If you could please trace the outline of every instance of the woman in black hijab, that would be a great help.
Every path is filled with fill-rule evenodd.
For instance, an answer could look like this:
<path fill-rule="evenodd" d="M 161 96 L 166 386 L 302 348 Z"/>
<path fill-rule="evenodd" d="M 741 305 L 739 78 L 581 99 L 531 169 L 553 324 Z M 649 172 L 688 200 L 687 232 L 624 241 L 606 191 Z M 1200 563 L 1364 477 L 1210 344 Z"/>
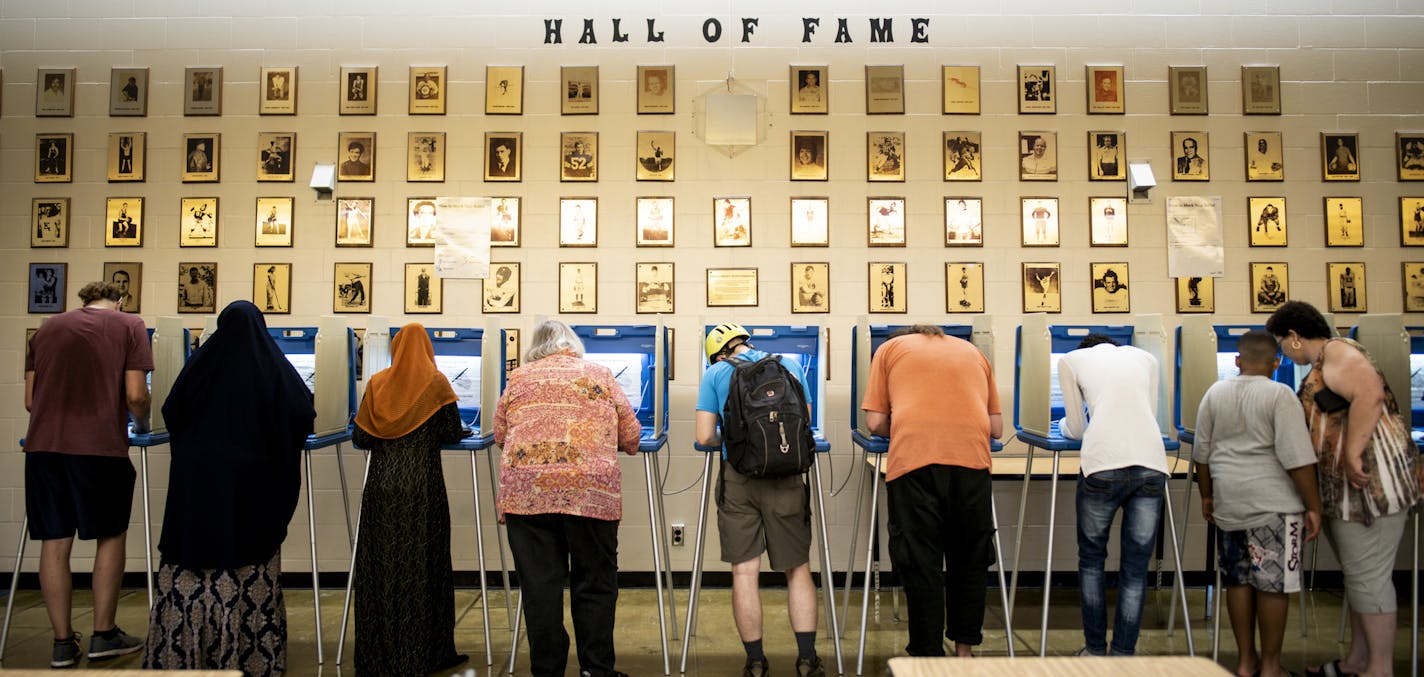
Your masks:
<path fill-rule="evenodd" d="M 249 301 L 235 301 L 219 314 L 217 331 L 187 361 L 161 410 L 171 436 L 170 480 L 159 548 L 161 555 L 157 598 L 151 613 L 144 668 L 171 670 L 241 670 L 247 675 L 281 674 L 286 668 L 286 612 L 280 585 L 280 548 L 296 506 L 301 481 L 300 460 L 304 441 L 312 431 L 315 415 L 310 392 L 270 336 L 262 313 Z"/>

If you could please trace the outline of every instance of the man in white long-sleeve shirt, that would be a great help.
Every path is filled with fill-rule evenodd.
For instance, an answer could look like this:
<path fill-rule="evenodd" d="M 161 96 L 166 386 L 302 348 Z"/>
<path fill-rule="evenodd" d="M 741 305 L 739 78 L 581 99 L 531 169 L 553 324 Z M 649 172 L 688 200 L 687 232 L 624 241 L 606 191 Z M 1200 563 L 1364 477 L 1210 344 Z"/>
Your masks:
<path fill-rule="evenodd" d="M 1144 600 L 1148 562 L 1154 547 L 1167 476 L 1165 450 L 1156 418 L 1159 362 L 1149 352 L 1130 346 L 1121 346 L 1107 336 L 1091 334 L 1057 363 L 1066 416 L 1060 424 L 1063 437 L 1082 440 L 1081 469 L 1076 496 L 1081 604 L 1085 643 L 1078 655 L 1131 655 L 1135 652 Z M 1109 534 L 1115 514 L 1120 508 L 1123 513 L 1118 599 L 1111 646 L 1106 642 L 1105 564 Z"/>

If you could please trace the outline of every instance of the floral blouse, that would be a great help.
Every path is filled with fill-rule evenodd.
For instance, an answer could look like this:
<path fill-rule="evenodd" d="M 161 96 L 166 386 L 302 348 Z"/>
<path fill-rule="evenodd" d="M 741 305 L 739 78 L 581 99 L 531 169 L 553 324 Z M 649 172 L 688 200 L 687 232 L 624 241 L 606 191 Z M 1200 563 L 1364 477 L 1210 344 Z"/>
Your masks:
<path fill-rule="evenodd" d="M 1312 444 L 1316 452 L 1320 491 L 1325 516 L 1369 526 L 1378 517 L 1408 510 L 1420 503 L 1420 454 L 1410 435 L 1410 429 L 1401 416 L 1384 375 L 1380 375 L 1386 393 L 1385 406 L 1362 456 L 1363 471 L 1370 477 L 1364 489 L 1356 489 L 1349 484 L 1344 467 L 1344 453 L 1349 407 L 1333 413 L 1323 412 L 1315 403 L 1315 394 L 1325 388 L 1323 377 L 1324 349 L 1302 382 L 1298 394 L 1304 410 Z M 1331 340 L 1345 342 L 1369 356 L 1365 349 L 1353 340 L 1341 338 Z"/>
<path fill-rule="evenodd" d="M 621 520 L 621 476 L 616 452 L 637 449 L 641 430 L 636 414 L 609 369 L 564 351 L 529 363 L 513 371 L 495 412 L 494 436 L 503 449 L 498 505 L 501 514 L 565 514 L 607 520 Z"/>

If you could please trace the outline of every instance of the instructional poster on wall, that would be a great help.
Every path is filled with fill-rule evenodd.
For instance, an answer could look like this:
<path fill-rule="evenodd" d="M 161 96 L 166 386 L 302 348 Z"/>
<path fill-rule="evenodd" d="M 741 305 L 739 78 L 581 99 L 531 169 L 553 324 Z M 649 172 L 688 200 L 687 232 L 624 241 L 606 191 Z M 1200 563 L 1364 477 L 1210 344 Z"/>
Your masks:
<path fill-rule="evenodd" d="M 1166 215 L 1168 242 L 1168 274 L 1173 277 L 1220 277 L 1224 275 L 1224 249 L 1221 202 L 1221 197 L 1175 196 L 1167 199 Z"/>
<path fill-rule="evenodd" d="M 484 279 L 489 273 L 490 226 L 493 218 L 490 199 L 486 197 L 441 197 L 436 199 L 437 217 L 437 233 L 434 257 L 436 276 L 444 278 Z"/>

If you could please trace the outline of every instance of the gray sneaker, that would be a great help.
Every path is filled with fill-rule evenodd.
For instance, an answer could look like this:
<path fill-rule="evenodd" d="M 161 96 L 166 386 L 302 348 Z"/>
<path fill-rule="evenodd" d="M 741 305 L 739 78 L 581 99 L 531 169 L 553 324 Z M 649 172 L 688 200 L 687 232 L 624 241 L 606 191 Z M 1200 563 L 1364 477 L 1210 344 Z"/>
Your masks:
<path fill-rule="evenodd" d="M 50 667 L 58 669 L 72 667 L 78 663 L 81 653 L 78 633 L 74 633 L 70 638 L 62 640 L 55 640 L 53 646 Z"/>
<path fill-rule="evenodd" d="M 127 634 L 123 630 L 116 627 L 116 635 L 110 639 L 104 639 L 96 634 L 91 639 L 88 657 L 91 661 L 109 659 L 139 651 L 143 648 L 143 641 Z"/>

